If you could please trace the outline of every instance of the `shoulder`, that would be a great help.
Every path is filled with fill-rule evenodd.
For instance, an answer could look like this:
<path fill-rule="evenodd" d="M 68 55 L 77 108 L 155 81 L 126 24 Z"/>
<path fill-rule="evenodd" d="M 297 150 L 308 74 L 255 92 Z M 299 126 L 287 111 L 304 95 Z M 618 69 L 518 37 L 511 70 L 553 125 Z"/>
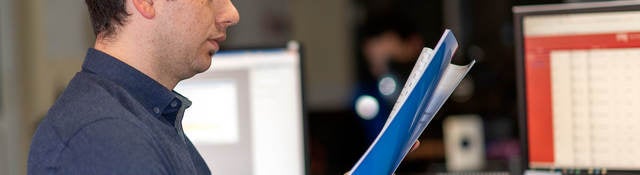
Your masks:
<path fill-rule="evenodd" d="M 145 127 L 138 121 L 136 116 L 144 115 L 141 105 L 136 101 L 121 87 L 111 82 L 91 74 L 81 72 L 74 77 L 65 90 L 50 109 L 40 125 L 49 125 L 50 128 L 56 131 L 62 140 L 67 140 L 81 129 L 101 121 L 107 121 L 115 119 L 132 123 L 139 125 L 136 127 Z"/>
<path fill-rule="evenodd" d="M 111 133 L 111 131 L 132 132 L 136 131 L 145 132 L 143 123 L 136 119 L 136 115 L 143 115 L 132 109 L 139 105 L 122 88 L 110 82 L 91 74 L 81 72 L 75 75 L 65 90 L 56 101 L 42 121 L 39 124 L 33 138 L 30 154 L 30 160 L 33 155 L 42 155 L 51 159 L 50 154 L 54 154 L 61 151 L 69 140 L 79 133 L 89 131 L 93 128 L 109 125 L 109 127 L 103 127 L 105 133 Z"/>
<path fill-rule="evenodd" d="M 30 150 L 28 164 L 29 172 L 48 171 L 52 168 L 60 170 L 82 170 L 80 174 L 95 174 L 100 171 L 109 172 L 107 168 L 115 168 L 127 174 L 146 174 L 137 172 L 132 166 L 152 167 L 153 165 L 161 165 L 162 160 L 157 153 L 157 145 L 149 127 L 141 118 L 148 115 L 142 106 L 121 87 L 114 83 L 92 74 L 80 72 L 75 76 L 40 123 L 34 135 Z M 158 166 L 153 166 L 157 170 L 163 170 Z M 148 166 L 143 166 L 144 161 L 147 161 Z M 79 174 L 77 173 L 69 172 L 64 174 Z"/>

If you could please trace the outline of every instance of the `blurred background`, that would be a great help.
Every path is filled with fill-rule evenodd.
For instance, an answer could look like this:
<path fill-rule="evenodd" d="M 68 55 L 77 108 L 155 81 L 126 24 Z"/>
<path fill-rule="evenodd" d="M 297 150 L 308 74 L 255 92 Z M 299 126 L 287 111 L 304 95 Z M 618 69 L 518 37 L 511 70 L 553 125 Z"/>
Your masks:
<path fill-rule="evenodd" d="M 452 29 L 460 44 L 453 63 L 464 64 L 476 59 L 476 65 L 443 107 L 421 137 L 422 145 L 418 150 L 409 154 L 398 170 L 397 174 L 418 174 L 447 171 L 446 120 L 470 120 L 480 135 L 479 148 L 482 163 L 476 169 L 486 171 L 521 172 L 521 153 L 518 133 L 514 33 L 512 7 L 518 5 L 546 4 L 576 2 L 580 0 L 498 0 L 488 1 L 454 0 L 241 0 L 234 2 L 241 15 L 241 22 L 229 30 L 229 37 L 222 47 L 228 49 L 283 47 L 289 40 L 297 40 L 302 46 L 304 107 L 306 111 L 308 148 L 311 174 L 341 174 L 349 170 L 364 152 L 382 126 L 396 98 L 422 47 L 434 47 L 445 28 Z M 90 26 L 85 3 L 75 0 L 0 0 L 0 134 L 0 174 L 25 174 L 27 156 L 31 138 L 38 123 L 75 73 L 79 71 L 87 48 L 92 46 L 94 38 Z M 362 112 L 357 103 L 371 99 L 377 101 L 377 113 Z"/>

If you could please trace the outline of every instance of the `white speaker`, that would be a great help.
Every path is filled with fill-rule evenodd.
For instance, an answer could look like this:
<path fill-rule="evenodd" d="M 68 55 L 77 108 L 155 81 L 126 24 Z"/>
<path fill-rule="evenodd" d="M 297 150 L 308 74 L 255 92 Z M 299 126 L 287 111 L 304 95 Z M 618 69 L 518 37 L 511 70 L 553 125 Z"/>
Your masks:
<path fill-rule="evenodd" d="M 485 162 L 484 138 L 483 125 L 481 118 L 477 115 L 455 115 L 453 116 L 448 116 L 443 123 L 445 151 L 447 170 L 450 171 L 477 171 L 483 169 Z"/>

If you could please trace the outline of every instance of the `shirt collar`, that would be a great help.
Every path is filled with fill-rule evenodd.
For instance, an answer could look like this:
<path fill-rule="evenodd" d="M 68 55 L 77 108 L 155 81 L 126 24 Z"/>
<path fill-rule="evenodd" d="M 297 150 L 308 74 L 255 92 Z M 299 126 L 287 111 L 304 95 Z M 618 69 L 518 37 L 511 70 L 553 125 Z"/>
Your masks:
<path fill-rule="evenodd" d="M 166 88 L 156 81 L 136 69 L 112 56 L 98 50 L 90 48 L 87 53 L 85 60 L 82 66 L 82 71 L 94 74 L 107 79 L 121 86 L 128 92 L 148 110 L 155 116 L 158 117 L 162 115 L 167 110 L 173 110 L 180 107 L 182 105 L 182 101 L 176 97 L 176 93 Z"/>

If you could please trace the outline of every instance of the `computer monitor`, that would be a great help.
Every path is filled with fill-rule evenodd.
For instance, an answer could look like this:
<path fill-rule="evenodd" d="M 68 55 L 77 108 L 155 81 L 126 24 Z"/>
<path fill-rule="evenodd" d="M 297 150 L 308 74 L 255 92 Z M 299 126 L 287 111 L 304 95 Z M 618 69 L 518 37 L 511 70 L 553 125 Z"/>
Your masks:
<path fill-rule="evenodd" d="M 307 173 L 307 161 L 305 147 L 305 121 L 303 117 L 300 53 L 295 44 L 290 44 L 289 48 L 281 49 L 244 50 L 223 51 L 213 55 L 213 61 L 210 69 L 178 84 L 175 90 L 192 101 L 192 105 L 186 112 L 182 123 L 185 133 L 190 139 L 203 157 L 213 174 L 256 175 L 298 175 Z"/>
<path fill-rule="evenodd" d="M 640 99 L 640 44 L 640 1 L 609 1 L 607 2 L 527 6 L 514 7 L 519 99 L 519 114 L 525 166 L 531 168 L 566 170 L 597 173 L 616 171 L 635 171 L 640 170 Z"/>

